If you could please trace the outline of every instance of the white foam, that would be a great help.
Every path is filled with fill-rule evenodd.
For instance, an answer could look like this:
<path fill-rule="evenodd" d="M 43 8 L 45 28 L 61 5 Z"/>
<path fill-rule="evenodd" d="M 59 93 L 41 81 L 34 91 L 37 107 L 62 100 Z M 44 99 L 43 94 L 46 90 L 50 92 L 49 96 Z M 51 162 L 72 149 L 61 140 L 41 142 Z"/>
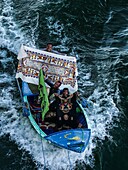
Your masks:
<path fill-rule="evenodd" d="M 49 32 L 50 35 L 55 34 L 53 35 L 57 35 L 57 41 L 59 41 L 61 45 L 56 46 L 56 48 L 62 49 L 60 50 L 62 51 L 68 51 L 69 49 L 70 48 L 66 47 L 66 44 L 69 39 L 65 34 L 64 30 L 64 26 L 63 23 L 61 23 L 58 19 L 57 22 L 53 16 L 50 16 L 46 18 L 47 20 L 47 25 Z"/>
<path fill-rule="evenodd" d="M 35 161 L 36 161 L 38 167 L 38 163 L 42 165 L 43 167 L 44 161 L 42 146 L 43 145 L 45 156 L 45 161 L 47 166 L 51 168 L 48 168 L 52 170 L 59 169 L 69 169 L 70 165 L 69 167 L 68 152 L 64 149 L 60 149 L 50 144 L 45 141 L 41 141 L 40 137 L 39 136 L 31 126 L 31 125 L 27 118 L 21 116 L 19 117 L 18 115 L 23 113 L 20 111 L 18 111 L 21 105 L 20 101 L 15 99 L 14 101 L 13 99 L 13 95 L 9 92 L 15 88 L 12 86 L 2 90 L 1 96 L 0 106 L 4 106 L 3 111 L 1 114 L 1 121 L 0 136 L 4 135 L 8 133 L 10 134 L 12 140 L 14 140 L 18 145 L 19 149 L 24 149 L 30 153 Z M 93 106 L 93 111 L 92 109 L 90 113 L 88 110 L 89 122 L 92 131 L 91 138 L 87 147 L 84 153 L 80 154 L 75 153 L 70 151 L 69 152 L 70 159 L 72 166 L 75 166 L 75 162 L 78 160 L 82 160 L 87 164 L 88 164 L 92 167 L 93 167 L 95 159 L 94 160 L 93 150 L 96 148 L 97 144 L 97 140 L 104 141 L 106 137 L 110 140 L 112 140 L 112 136 L 110 136 L 109 131 L 109 129 L 113 128 L 113 117 L 117 116 L 119 111 L 118 110 L 115 105 L 111 96 L 109 94 L 107 97 L 107 91 L 105 92 L 101 92 L 100 89 L 96 89 L 93 94 L 94 95 L 90 96 L 89 100 L 95 100 L 95 102 Z M 107 105 L 103 106 L 100 104 L 104 101 L 105 102 L 106 100 L 106 104 Z M 4 110 L 5 107 L 5 112 Z M 40 169 L 42 168 L 37 168 Z"/>
<path fill-rule="evenodd" d="M 1 95 L 0 106 L 3 110 L 0 116 L 1 119 L 0 124 L 0 136 L 4 135 L 9 133 L 12 140 L 14 140 L 18 145 L 19 149 L 24 149 L 30 153 L 37 164 L 44 164 L 44 158 L 42 148 L 43 144 L 45 155 L 45 159 L 47 166 L 49 166 L 51 170 L 58 169 L 68 169 L 69 167 L 68 152 L 64 149 L 60 149 L 50 144 L 45 141 L 41 141 L 39 136 L 31 126 L 27 118 L 18 115 L 21 114 L 22 116 L 22 111 L 19 111 L 22 105 L 20 100 L 13 97 L 10 91 L 14 90 L 13 83 L 14 79 L 4 72 L 1 76 L 0 83 L 10 83 L 10 87 L 3 88 Z M 117 99 L 119 96 L 118 85 L 116 93 L 111 90 L 115 90 L 113 86 L 113 82 L 105 83 L 108 81 L 107 72 L 103 72 L 104 76 L 101 73 L 98 79 L 98 83 L 93 93 L 88 100 L 94 101 L 93 110 L 86 109 L 89 119 L 89 123 L 92 131 L 91 138 L 87 147 L 84 153 L 79 154 L 69 151 L 70 159 L 73 166 L 77 160 L 83 160 L 87 164 L 93 167 L 95 159 L 94 160 L 93 150 L 97 147 L 97 140 L 104 141 L 106 137 L 110 140 L 112 140 L 112 136 L 109 135 L 109 130 L 113 128 L 114 124 L 114 118 L 118 119 L 119 111 L 114 102 L 113 95 L 116 95 Z M 31 40 L 26 37 L 18 27 L 14 21 L 13 8 L 13 1 L 9 0 L 4 0 L 3 2 L 4 4 L 2 14 L 0 17 L 0 42 L 1 42 L 0 46 L 6 47 L 12 51 L 17 53 L 22 42 L 23 43 L 28 44 Z M 53 22 L 54 18 L 48 16 L 48 27 L 51 34 L 60 35 L 61 45 L 56 47 L 65 51 L 70 49 L 66 46 L 66 42 L 70 39 L 65 35 L 62 39 L 62 33 L 64 30 L 63 24 L 58 21 Z M 83 66 L 79 65 L 80 70 L 79 75 L 84 78 L 81 78 L 81 82 L 85 87 L 90 86 L 90 87 L 95 85 L 91 81 L 91 70 L 86 69 L 84 64 Z M 39 16 L 37 12 L 37 16 L 35 19 L 35 27 L 32 28 L 32 43 L 30 46 L 34 46 L 35 42 L 35 30 L 37 29 Z M 100 73 L 104 70 L 104 68 L 108 69 L 107 65 L 103 63 L 99 62 L 97 65 L 98 70 L 102 70 Z M 6 63 L 9 59 L 6 58 L 6 53 L 4 50 L 0 55 L 3 56 L 2 63 Z M 106 47 L 99 50 L 106 51 L 106 57 L 113 49 Z M 111 18 L 111 13 L 108 23 Z M 87 91 L 83 91 L 83 96 L 85 92 Z M 43 3 L 44 1 L 39 0 Z"/>
<path fill-rule="evenodd" d="M 33 39 L 35 29 L 36 28 L 33 28 L 32 33 L 32 38 L 31 40 L 26 34 L 24 37 L 24 35 L 18 26 L 15 22 L 14 13 L 13 5 L 13 1 L 11 0 L 3 0 L 2 5 L 2 12 L 0 18 L 0 47 L 5 47 L 7 48 L 16 54 L 17 54 L 20 48 L 21 44 L 26 44 L 30 45 L 34 47 L 34 43 L 35 43 Z M 33 40 L 33 42 L 32 44 L 32 40 Z"/>
<path fill-rule="evenodd" d="M 52 170 L 57 169 L 68 169 L 70 166 L 68 158 L 68 154 L 67 150 L 63 149 L 60 149 L 50 144 L 43 140 L 43 142 L 39 136 L 31 126 L 30 122 L 29 121 L 26 117 L 19 116 L 19 114 L 23 115 L 21 111 L 18 111 L 21 106 L 21 103 L 18 98 L 17 102 L 15 98 L 15 100 L 12 99 L 14 98 L 10 92 L 10 90 L 14 90 L 14 87 L 6 87 L 8 88 L 2 90 L 1 95 L 1 97 L 0 106 L 3 107 L 3 111 L 1 114 L 1 120 L 0 125 L 1 123 L 0 130 L 0 136 L 10 133 L 10 138 L 15 141 L 18 145 L 19 149 L 24 149 L 30 153 L 35 161 L 36 161 L 38 165 L 38 161 L 43 167 L 44 161 L 42 146 L 43 145 L 45 156 L 46 165 Z M 86 148 L 86 152 L 79 154 L 69 151 L 70 158 L 72 165 L 74 165 L 76 160 L 84 160 L 85 154 L 89 155 L 91 148 L 87 149 Z M 86 156 L 87 161 L 88 160 L 89 163 L 89 161 Z M 59 161 L 60 162 L 62 163 L 60 165 Z M 5 112 L 4 110 L 5 107 Z"/>
<path fill-rule="evenodd" d="M 22 114 L 20 110 L 19 114 L 17 110 L 21 105 L 22 104 L 18 101 L 13 100 L 13 97 L 9 91 L 13 89 L 15 87 L 9 87 L 6 89 L 2 90 L 2 96 L 0 104 L 0 106 L 3 106 L 8 110 L 1 113 L 1 124 L 0 135 L 3 135 L 9 133 L 11 137 L 12 141 L 13 140 L 18 144 L 19 148 L 24 149 L 30 153 L 35 161 L 36 161 L 38 165 L 38 162 L 43 165 L 44 163 L 43 150 L 44 150 L 45 156 L 46 165 L 52 170 L 59 169 L 68 169 L 69 167 L 68 152 L 64 149 L 60 149 L 50 144 L 43 140 L 44 141 L 41 140 L 39 136 L 31 126 L 27 118 L 17 115 Z M 107 96 L 106 100 L 107 91 L 103 93 L 101 93 L 99 89 L 96 89 L 93 94 L 94 95 L 90 96 L 89 100 L 95 99 L 96 101 L 93 106 L 93 110 L 91 110 L 92 112 L 88 112 L 89 116 L 89 123 L 91 127 L 92 134 L 91 135 L 91 139 L 89 142 L 89 144 L 84 153 L 80 154 L 69 151 L 70 160 L 72 164 L 73 167 L 75 165 L 76 160 L 81 160 L 85 161 L 85 163 L 90 165 L 92 168 L 94 163 L 94 158 L 92 152 L 96 147 L 97 139 L 101 141 L 106 139 L 104 138 L 107 137 L 111 140 L 112 137 L 109 134 L 108 130 L 112 128 L 113 118 L 113 116 L 117 116 L 119 111 L 118 110 L 115 106 L 115 105 L 111 96 Z M 100 106 L 104 99 L 104 102 L 105 100 L 108 107 L 104 107 Z M 42 151 L 42 144 L 44 149 L 43 149 Z"/>
<path fill-rule="evenodd" d="M 113 16 L 113 11 L 110 11 L 108 18 L 106 22 L 106 24 L 110 22 Z"/>

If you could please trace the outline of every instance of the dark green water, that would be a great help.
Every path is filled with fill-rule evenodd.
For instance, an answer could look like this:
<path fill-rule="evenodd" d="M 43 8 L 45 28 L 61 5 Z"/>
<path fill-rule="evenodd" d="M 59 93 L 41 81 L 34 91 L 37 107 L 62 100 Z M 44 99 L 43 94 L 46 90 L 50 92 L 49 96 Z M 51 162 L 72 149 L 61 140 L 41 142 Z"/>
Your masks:
<path fill-rule="evenodd" d="M 48 41 L 54 43 L 54 49 L 72 56 L 77 56 L 78 60 L 78 66 L 79 74 L 78 78 L 79 88 L 83 96 L 93 102 L 93 111 L 89 115 L 89 119 L 92 131 L 92 135 L 89 145 L 84 154 L 80 155 L 71 152 L 70 154 L 72 169 L 93 170 L 127 170 L 128 168 L 128 116 L 128 28 L 128 0 L 89 0 L 41 0 L 21 0 L 20 2 L 16 0 L 0 0 L 0 88 L 0 93 L 1 97 L 0 104 L 0 170 L 12 169 L 19 170 L 43 169 L 44 162 L 44 158 L 42 154 L 41 141 L 26 119 L 18 116 L 21 111 L 21 104 L 18 90 L 15 79 L 15 67 L 17 63 L 16 57 L 22 43 L 29 46 L 41 49 L 45 47 Z M 44 143 L 46 158 L 47 169 L 51 170 L 58 169 L 69 169 L 69 162 L 67 152 L 58 149 L 48 144 Z"/>

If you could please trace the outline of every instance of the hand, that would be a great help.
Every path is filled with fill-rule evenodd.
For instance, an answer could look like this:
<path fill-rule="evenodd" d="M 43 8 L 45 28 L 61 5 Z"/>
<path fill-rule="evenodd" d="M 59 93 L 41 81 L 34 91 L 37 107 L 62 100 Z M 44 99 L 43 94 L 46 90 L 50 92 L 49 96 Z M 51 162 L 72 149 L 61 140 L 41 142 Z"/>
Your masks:
<path fill-rule="evenodd" d="M 57 97 L 59 97 L 59 94 L 55 93 L 53 94 Z"/>
<path fill-rule="evenodd" d="M 80 93 L 77 91 L 73 94 L 75 94 L 78 99 L 80 97 Z"/>

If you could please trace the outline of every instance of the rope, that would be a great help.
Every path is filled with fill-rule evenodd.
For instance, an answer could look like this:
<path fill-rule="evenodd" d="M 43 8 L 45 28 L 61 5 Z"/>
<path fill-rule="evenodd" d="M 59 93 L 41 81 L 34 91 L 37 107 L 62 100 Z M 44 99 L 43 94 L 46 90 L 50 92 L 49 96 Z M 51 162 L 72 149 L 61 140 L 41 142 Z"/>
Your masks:
<path fill-rule="evenodd" d="M 82 135 L 82 142 L 84 139 L 84 131 L 81 127 Z"/>
<path fill-rule="evenodd" d="M 69 150 L 67 150 L 68 154 L 69 165 L 69 169 L 71 170 L 72 168 L 71 160 L 70 159 Z"/>
<path fill-rule="evenodd" d="M 22 109 L 22 116 L 24 111 L 23 107 L 26 107 L 24 105 L 22 93 L 19 83 L 18 79 L 16 79 L 16 80 L 20 94 L 20 96 L 22 103 L 22 108 L 20 110 Z M 18 112 L 19 120 L 20 122 L 20 116 L 21 116 L 20 112 Z"/>
<path fill-rule="evenodd" d="M 46 163 L 44 151 L 44 148 L 41 135 L 41 131 L 39 121 L 40 115 L 38 113 L 37 117 L 38 116 L 37 118 L 39 127 L 40 135 L 41 142 L 42 150 L 43 157 L 44 161 L 44 170 L 48 169 L 46 167 Z"/>
<path fill-rule="evenodd" d="M 18 87 L 20 94 L 21 100 L 23 97 L 22 92 L 20 87 L 18 79 L 16 79 Z"/>
<path fill-rule="evenodd" d="M 41 131 L 40 127 L 39 122 L 40 115 L 38 113 L 37 117 L 38 116 L 37 118 L 40 132 L 40 136 L 41 140 L 42 151 L 44 162 L 44 170 L 46 170 L 46 163 L 44 151 L 44 148 L 41 135 Z M 25 107 L 25 105 L 23 101 L 23 97 L 21 89 L 19 83 L 18 79 L 16 79 L 18 87 L 20 94 L 21 99 L 23 104 L 23 107 Z M 25 111 L 23 108 L 23 113 Z"/>
<path fill-rule="evenodd" d="M 23 97 L 22 93 L 18 79 L 16 79 L 16 80 L 20 94 L 21 100 L 24 107 Z M 23 108 L 22 111 L 23 113 Z"/>
<path fill-rule="evenodd" d="M 39 122 L 40 115 L 38 115 L 38 122 L 40 133 L 41 143 L 43 156 L 44 162 L 44 170 L 48 169 L 46 167 L 46 163 L 44 151 L 44 148 L 41 135 L 41 131 L 40 127 Z M 18 79 L 16 79 L 16 80 L 20 94 L 20 95 L 22 101 L 23 107 L 24 107 L 22 111 L 24 115 L 24 110 L 25 112 L 24 108 L 26 108 L 26 107 L 23 101 L 23 97 L 22 93 Z M 14 68 L 14 63 L 13 66 Z M 20 114 L 19 113 L 19 115 L 20 115 Z"/>
<path fill-rule="evenodd" d="M 81 127 L 82 135 L 82 142 L 84 139 L 84 131 Z M 81 148 L 82 150 L 82 145 Z"/>

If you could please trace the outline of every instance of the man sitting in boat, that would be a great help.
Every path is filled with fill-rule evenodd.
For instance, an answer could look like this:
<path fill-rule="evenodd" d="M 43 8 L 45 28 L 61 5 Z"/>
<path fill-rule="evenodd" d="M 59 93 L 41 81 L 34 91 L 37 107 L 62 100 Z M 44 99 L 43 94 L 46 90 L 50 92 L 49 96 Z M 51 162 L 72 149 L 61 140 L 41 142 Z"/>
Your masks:
<path fill-rule="evenodd" d="M 60 89 L 59 88 L 61 85 L 62 84 L 60 80 L 59 82 L 59 80 L 54 83 L 49 79 L 45 79 L 45 81 L 50 87 L 50 89 L 48 97 L 50 99 L 51 96 L 55 93 L 60 94 Z"/>
<path fill-rule="evenodd" d="M 62 95 L 55 94 L 56 96 L 56 105 L 57 121 L 57 125 L 59 130 L 63 128 L 61 127 L 71 128 L 69 127 L 73 128 L 77 127 L 76 118 L 76 93 L 70 95 L 69 92 L 68 88 L 64 88 L 62 94 Z"/>
<path fill-rule="evenodd" d="M 51 52 L 57 54 L 62 54 L 60 53 L 59 52 L 52 49 L 53 47 L 52 43 L 47 43 L 46 49 L 45 47 L 43 50 L 44 51 Z"/>
<path fill-rule="evenodd" d="M 60 89 L 59 88 L 61 85 L 62 84 L 60 80 L 59 82 L 59 80 L 54 83 L 49 79 L 45 79 L 45 82 L 50 86 L 49 95 L 48 93 L 48 98 L 50 103 L 49 107 L 49 111 L 55 111 L 56 106 L 55 95 L 53 94 L 58 94 L 59 96 L 60 92 Z"/>

